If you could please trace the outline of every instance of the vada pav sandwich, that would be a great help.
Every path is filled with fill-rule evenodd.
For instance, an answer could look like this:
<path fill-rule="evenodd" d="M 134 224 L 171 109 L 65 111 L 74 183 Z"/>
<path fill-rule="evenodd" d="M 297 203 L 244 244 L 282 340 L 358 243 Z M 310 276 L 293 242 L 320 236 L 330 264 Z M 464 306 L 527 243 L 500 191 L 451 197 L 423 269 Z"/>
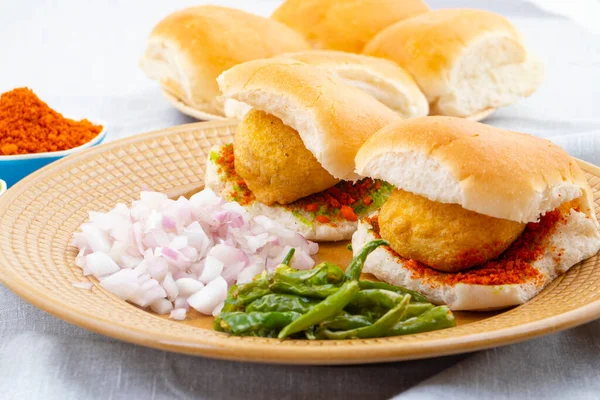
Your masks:
<path fill-rule="evenodd" d="M 371 136 L 356 154 L 356 172 L 362 176 L 384 180 L 396 188 L 378 212 L 362 219 L 351 241 L 355 255 L 370 240 L 381 237 L 389 242 L 389 247 L 376 249 L 367 259 L 363 270 L 386 282 L 421 292 L 432 302 L 447 304 L 452 310 L 477 310 L 501 308 L 525 303 L 558 276 L 577 263 L 596 254 L 600 248 L 600 237 L 590 188 L 579 165 L 562 149 L 546 140 L 453 117 L 423 117 L 393 123 Z"/>
<path fill-rule="evenodd" d="M 360 53 L 367 42 L 379 32 L 391 24 L 413 16 L 428 12 L 429 8 L 423 0 L 286 0 L 276 9 L 271 18 L 285 24 L 301 33 L 311 44 L 314 48 L 340 50 L 349 52 Z"/>
<path fill-rule="evenodd" d="M 532 94 L 543 80 L 543 66 L 539 59 L 529 52 L 516 28 L 503 16 L 483 10 L 463 9 L 441 9 L 413 17 L 391 25 L 376 35 L 366 46 L 362 53 L 392 60 L 407 70 L 413 77 L 430 103 L 430 114 L 454 116 L 480 120 L 492 113 L 496 108 L 513 103 Z"/>
<path fill-rule="evenodd" d="M 149 36 L 145 53 L 140 62 L 141 67 L 148 77 L 159 81 L 165 95 L 173 102 L 180 102 L 194 110 L 193 116 L 203 119 L 224 118 L 224 112 L 216 79 L 220 73 L 237 64 L 251 60 L 270 57 L 286 52 L 306 50 L 311 47 L 299 33 L 279 22 L 230 8 L 215 6 L 197 6 L 173 13 L 158 23 Z"/>
<path fill-rule="evenodd" d="M 374 97 L 382 103 L 398 113 L 402 118 L 408 118 L 428 115 L 429 111 L 427 100 L 411 76 L 402 68 L 394 62 L 380 58 L 338 51 L 326 50 L 310 50 L 294 53 L 286 53 L 279 56 L 303 62 L 317 67 L 335 75 L 347 84 L 362 90 Z M 225 115 L 240 119 L 252 107 L 228 98 L 225 102 Z"/>
<path fill-rule="evenodd" d="M 223 73 L 217 80 L 224 96 L 253 106 L 237 127 L 233 144 L 215 147 L 211 151 L 206 171 L 205 184 L 226 199 L 236 201 L 246 207 L 251 214 L 267 216 L 311 239 L 324 241 L 349 239 L 356 229 L 358 216 L 364 215 L 380 206 L 390 192 L 392 186 L 370 179 L 360 180 L 354 172 L 354 158 L 359 148 L 368 137 L 384 126 L 399 118 L 397 114 L 372 97 L 324 71 L 297 61 L 273 58 L 252 61 L 238 65 Z"/>

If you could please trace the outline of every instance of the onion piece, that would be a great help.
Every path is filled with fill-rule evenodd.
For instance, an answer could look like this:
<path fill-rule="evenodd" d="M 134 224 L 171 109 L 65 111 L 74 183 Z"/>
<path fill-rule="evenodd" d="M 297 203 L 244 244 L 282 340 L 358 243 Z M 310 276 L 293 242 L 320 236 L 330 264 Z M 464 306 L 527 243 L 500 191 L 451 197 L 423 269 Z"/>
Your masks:
<path fill-rule="evenodd" d="M 187 312 L 187 310 L 183 308 L 176 308 L 170 312 L 169 318 L 172 319 L 182 321 L 180 320 L 185 320 Z"/>
<path fill-rule="evenodd" d="M 175 282 L 178 288 L 179 295 L 187 298 L 188 297 L 201 290 L 204 286 L 204 284 L 198 280 L 190 278 L 179 278 Z"/>
<path fill-rule="evenodd" d="M 211 315 L 217 306 L 224 301 L 227 295 L 227 282 L 220 276 L 210 282 L 201 290 L 188 298 L 188 304 L 199 312 L 206 315 Z"/>
<path fill-rule="evenodd" d="M 150 306 L 153 311 L 160 315 L 163 315 L 169 313 L 173 310 L 173 306 L 172 302 L 168 300 L 163 298 L 164 299 L 158 299 L 151 303 Z"/>

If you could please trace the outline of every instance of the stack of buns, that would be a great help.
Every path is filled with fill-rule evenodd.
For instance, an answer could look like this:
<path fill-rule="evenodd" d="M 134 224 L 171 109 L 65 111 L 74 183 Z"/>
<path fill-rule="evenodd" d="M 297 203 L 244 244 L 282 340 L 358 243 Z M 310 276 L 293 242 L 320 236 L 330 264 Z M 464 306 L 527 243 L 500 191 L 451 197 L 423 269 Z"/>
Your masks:
<path fill-rule="evenodd" d="M 234 66 L 247 61 L 272 57 L 291 58 L 332 72 L 349 84 L 366 92 L 405 118 L 433 115 L 446 115 L 478 120 L 485 118 L 498 108 L 512 103 L 533 93 L 543 80 L 543 64 L 527 49 L 519 33 L 504 17 L 488 11 L 465 9 L 448 9 L 432 11 L 422 0 L 326 0 L 287 0 L 267 19 L 238 10 L 215 6 L 200 6 L 186 9 L 169 15 L 156 26 L 150 35 L 141 66 L 149 77 L 159 81 L 164 95 L 181 110 L 200 119 L 242 118 L 250 107 L 233 99 L 224 100 L 216 82 L 217 75 Z"/>

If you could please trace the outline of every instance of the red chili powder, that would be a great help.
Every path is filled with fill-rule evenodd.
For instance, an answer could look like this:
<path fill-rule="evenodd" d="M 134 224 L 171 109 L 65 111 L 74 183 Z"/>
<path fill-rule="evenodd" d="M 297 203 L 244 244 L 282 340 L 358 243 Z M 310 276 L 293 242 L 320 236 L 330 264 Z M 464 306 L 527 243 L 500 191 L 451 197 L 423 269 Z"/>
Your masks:
<path fill-rule="evenodd" d="M 438 284 L 454 285 L 458 283 L 488 285 L 519 284 L 535 278 L 541 277 L 540 273 L 530 264 L 544 256 L 544 249 L 541 244 L 544 238 L 551 233 L 559 221 L 564 218 L 559 209 L 543 215 L 539 222 L 527 224 L 526 228 L 519 238 L 497 259 L 489 261 L 479 267 L 455 273 L 448 273 L 435 270 L 415 260 L 406 260 L 404 267 L 410 270 L 413 278 L 420 279 L 434 286 Z M 366 220 L 373 226 L 373 232 L 376 237 L 380 237 L 377 216 Z M 397 258 L 399 255 L 389 247 L 385 248 Z"/>

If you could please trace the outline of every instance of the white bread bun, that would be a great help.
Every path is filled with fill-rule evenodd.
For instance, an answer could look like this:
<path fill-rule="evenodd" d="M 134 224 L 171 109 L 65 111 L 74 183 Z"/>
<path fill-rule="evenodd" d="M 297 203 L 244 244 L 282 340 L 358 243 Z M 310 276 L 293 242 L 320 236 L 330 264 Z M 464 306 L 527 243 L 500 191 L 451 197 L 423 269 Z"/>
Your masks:
<path fill-rule="evenodd" d="M 408 118 L 429 115 L 429 106 L 427 100 L 411 76 L 402 67 L 391 61 L 380 58 L 338 51 L 326 50 L 310 50 L 300 52 L 283 54 L 282 57 L 291 58 L 331 72 L 348 84 L 364 91 L 374 97 L 382 103 L 398 113 L 404 118 Z"/>
<path fill-rule="evenodd" d="M 277 56 L 297 60 L 327 71 L 335 75 L 349 85 L 360 89 L 374 97 L 382 103 L 398 113 L 402 118 L 408 118 L 429 115 L 429 105 L 427 100 L 411 76 L 402 68 L 393 62 L 380 58 L 332 50 L 309 50 L 295 53 L 287 53 Z M 227 117 L 241 119 L 250 110 L 251 106 L 233 99 L 225 99 L 225 113 Z"/>
<path fill-rule="evenodd" d="M 446 304 L 451 310 L 488 310 L 508 307 L 525 303 L 537 294 L 553 280 L 574 265 L 596 254 L 600 249 L 600 237 L 594 220 L 584 213 L 571 209 L 565 218 L 558 221 L 556 229 L 546 237 L 543 247 L 544 254 L 530 265 L 539 272 L 538 276 L 528 277 L 521 283 L 487 285 L 471 283 L 458 283 L 452 284 L 445 280 L 442 273 L 434 273 L 427 277 L 420 276 L 411 269 L 404 258 L 399 257 L 388 248 L 380 247 L 370 254 L 364 265 L 363 272 L 373 274 L 379 279 L 388 283 L 420 292 L 430 301 L 437 304 Z M 371 223 L 364 219 L 359 222 L 359 226 L 352 238 L 352 247 L 355 255 L 360 251 L 364 244 L 379 237 L 373 232 Z"/>
<path fill-rule="evenodd" d="M 438 202 L 458 204 L 468 210 L 498 218 L 525 223 L 537 221 L 541 215 L 556 208 L 565 202 L 578 198 L 582 210 L 596 223 L 591 190 L 580 167 L 564 150 L 547 140 L 524 134 L 500 129 L 460 118 L 431 116 L 398 121 L 383 128 L 367 140 L 356 155 L 356 172 L 362 176 L 381 179 L 399 188 Z"/>
<path fill-rule="evenodd" d="M 495 108 L 513 103 L 533 93 L 543 80 L 543 64 L 525 48 L 520 35 L 510 22 L 500 15 L 482 10 L 460 9 L 442 9 L 419 15 L 393 24 L 376 35 L 365 47 L 364 54 L 390 59 L 406 69 L 414 78 L 429 101 L 431 114 L 468 117 L 489 108 Z"/>
<path fill-rule="evenodd" d="M 400 117 L 393 111 L 366 93 L 346 84 L 339 78 L 327 72 L 301 62 L 285 58 L 274 58 L 252 61 L 237 65 L 221 74 L 217 80 L 224 98 L 237 100 L 279 118 L 286 125 L 297 131 L 306 147 L 316 158 L 321 165 L 335 178 L 345 180 L 356 180 L 360 177 L 354 173 L 354 158 L 361 145 L 376 131 Z"/>
<path fill-rule="evenodd" d="M 158 23 L 149 36 L 145 53 L 139 64 L 148 77 L 159 81 L 164 91 L 205 115 L 207 119 L 213 116 L 224 116 L 223 105 L 218 99 L 220 93 L 215 78 L 225 70 L 237 64 L 250 60 L 269 57 L 286 52 L 310 49 L 310 45 L 294 30 L 274 20 L 253 15 L 239 10 L 216 6 L 198 6 L 175 12 Z"/>
<path fill-rule="evenodd" d="M 297 30 L 317 49 L 329 49 L 360 53 L 367 42 L 384 28 L 398 21 L 429 11 L 429 7 L 421 0 L 285 0 L 273 14 L 272 18 L 285 24 Z"/>

